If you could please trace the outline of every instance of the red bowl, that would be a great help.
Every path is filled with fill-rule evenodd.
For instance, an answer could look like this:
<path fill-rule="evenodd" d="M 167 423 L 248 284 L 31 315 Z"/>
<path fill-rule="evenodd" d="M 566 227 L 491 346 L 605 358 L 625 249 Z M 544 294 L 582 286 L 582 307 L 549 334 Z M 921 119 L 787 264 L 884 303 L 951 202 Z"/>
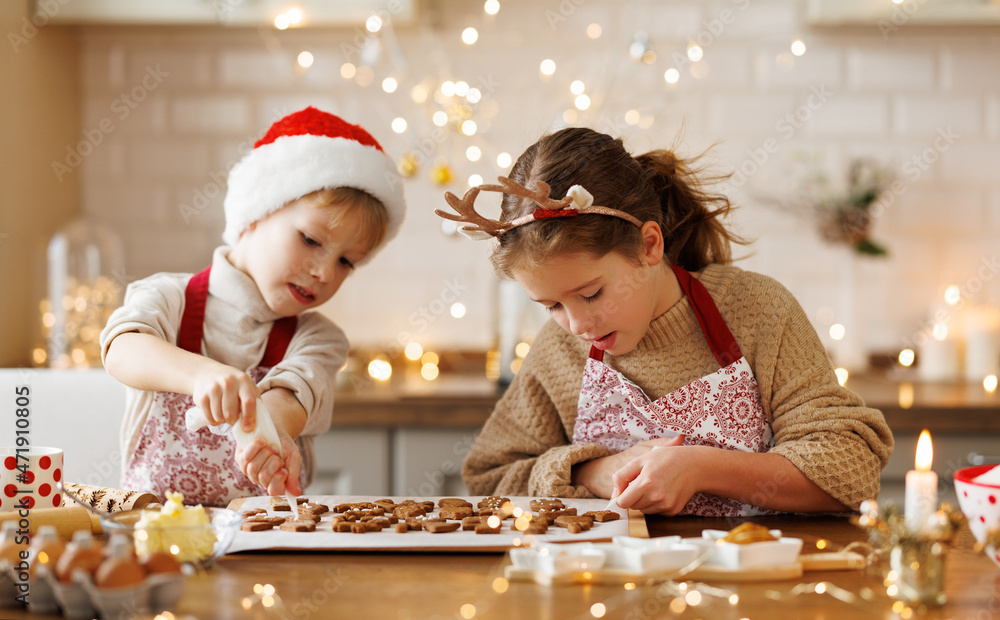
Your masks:
<path fill-rule="evenodd" d="M 974 479 L 992 469 L 996 465 L 984 465 L 964 468 L 954 472 L 954 478 L 958 502 L 967 520 L 971 531 L 978 542 L 982 543 L 985 539 L 988 532 L 1000 528 L 1000 485 L 977 483 Z M 988 545 L 985 549 L 987 555 L 1000 567 L 1000 550 Z"/>

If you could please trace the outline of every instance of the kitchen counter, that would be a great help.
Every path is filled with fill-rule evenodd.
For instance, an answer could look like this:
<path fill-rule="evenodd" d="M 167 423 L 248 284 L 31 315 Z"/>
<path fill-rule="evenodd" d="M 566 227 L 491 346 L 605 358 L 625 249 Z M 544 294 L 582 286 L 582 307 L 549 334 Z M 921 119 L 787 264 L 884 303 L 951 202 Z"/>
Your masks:
<path fill-rule="evenodd" d="M 392 386 L 373 385 L 363 392 L 343 392 L 337 394 L 333 423 L 334 427 L 371 426 L 456 427 L 479 427 L 485 422 L 500 394 L 495 384 L 482 377 L 445 377 L 434 382 L 407 382 Z M 913 382 L 882 375 L 870 374 L 848 378 L 847 387 L 858 393 L 868 405 L 881 410 L 895 433 L 919 432 L 925 427 L 933 433 L 1000 433 L 1000 391 L 988 394 L 980 384 L 958 383 L 929 383 Z"/>

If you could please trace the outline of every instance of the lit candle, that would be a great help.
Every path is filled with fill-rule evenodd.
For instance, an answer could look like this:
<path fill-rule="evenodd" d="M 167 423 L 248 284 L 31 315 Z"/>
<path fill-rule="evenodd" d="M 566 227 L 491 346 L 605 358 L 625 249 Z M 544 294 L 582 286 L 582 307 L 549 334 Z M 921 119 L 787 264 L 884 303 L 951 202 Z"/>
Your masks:
<path fill-rule="evenodd" d="M 915 469 L 907 472 L 905 480 L 905 522 L 910 531 L 920 531 L 926 527 L 929 519 L 937 509 L 938 501 L 937 474 L 931 470 L 933 455 L 933 449 L 929 432 L 925 428 L 920 435 L 918 440 L 915 458 Z"/>

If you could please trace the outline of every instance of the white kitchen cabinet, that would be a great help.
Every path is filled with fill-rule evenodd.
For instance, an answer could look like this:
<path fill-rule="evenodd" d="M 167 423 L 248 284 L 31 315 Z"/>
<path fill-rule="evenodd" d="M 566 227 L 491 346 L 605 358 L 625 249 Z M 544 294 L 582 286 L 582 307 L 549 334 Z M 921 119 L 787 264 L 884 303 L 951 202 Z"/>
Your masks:
<path fill-rule="evenodd" d="M 360 25 L 373 14 L 392 19 L 395 24 L 411 23 L 416 15 L 415 0 L 271 0 L 33 0 L 35 23 L 75 24 L 184 25 L 270 26 L 276 17 L 293 8 L 301 10 L 302 20 L 291 27 Z"/>
<path fill-rule="evenodd" d="M 1000 24 L 1000 2 L 981 0 L 902 0 L 898 3 L 885 0 L 808 0 L 807 19 L 812 26 L 866 26 L 877 25 L 883 34 L 891 33 L 905 25 L 922 26 L 986 26 Z"/>
<path fill-rule="evenodd" d="M 435 428 L 399 428 L 394 430 L 393 445 L 393 494 L 403 496 L 447 496 L 468 495 L 461 477 L 462 464 L 480 428 L 455 429 Z"/>
<path fill-rule="evenodd" d="M 390 442 L 391 430 L 383 427 L 371 428 L 351 428 L 339 427 L 314 438 L 317 471 L 314 479 L 305 492 L 312 495 L 390 495 Z"/>

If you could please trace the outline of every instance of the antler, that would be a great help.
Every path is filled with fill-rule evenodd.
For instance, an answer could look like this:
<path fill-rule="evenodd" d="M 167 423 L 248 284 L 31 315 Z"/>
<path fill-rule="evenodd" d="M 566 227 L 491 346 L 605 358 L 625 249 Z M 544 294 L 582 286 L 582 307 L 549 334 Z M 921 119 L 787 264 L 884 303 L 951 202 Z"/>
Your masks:
<path fill-rule="evenodd" d="M 449 205 L 456 211 L 458 216 L 435 208 L 435 213 L 441 217 L 452 221 L 468 223 L 473 226 L 462 226 L 459 230 L 471 238 L 478 239 L 498 236 L 508 229 L 510 225 L 483 217 L 474 210 L 474 201 L 482 189 L 488 189 L 489 185 L 470 188 L 461 199 L 451 192 L 446 192 L 445 197 Z"/>
<path fill-rule="evenodd" d="M 552 210 L 560 210 L 569 206 L 573 203 L 572 197 L 568 196 L 560 200 L 549 198 L 550 186 L 542 181 L 536 181 L 536 189 L 532 191 L 507 177 L 499 176 L 498 180 L 501 185 L 480 185 L 480 189 L 488 191 L 496 191 L 528 199 L 543 209 Z"/>

